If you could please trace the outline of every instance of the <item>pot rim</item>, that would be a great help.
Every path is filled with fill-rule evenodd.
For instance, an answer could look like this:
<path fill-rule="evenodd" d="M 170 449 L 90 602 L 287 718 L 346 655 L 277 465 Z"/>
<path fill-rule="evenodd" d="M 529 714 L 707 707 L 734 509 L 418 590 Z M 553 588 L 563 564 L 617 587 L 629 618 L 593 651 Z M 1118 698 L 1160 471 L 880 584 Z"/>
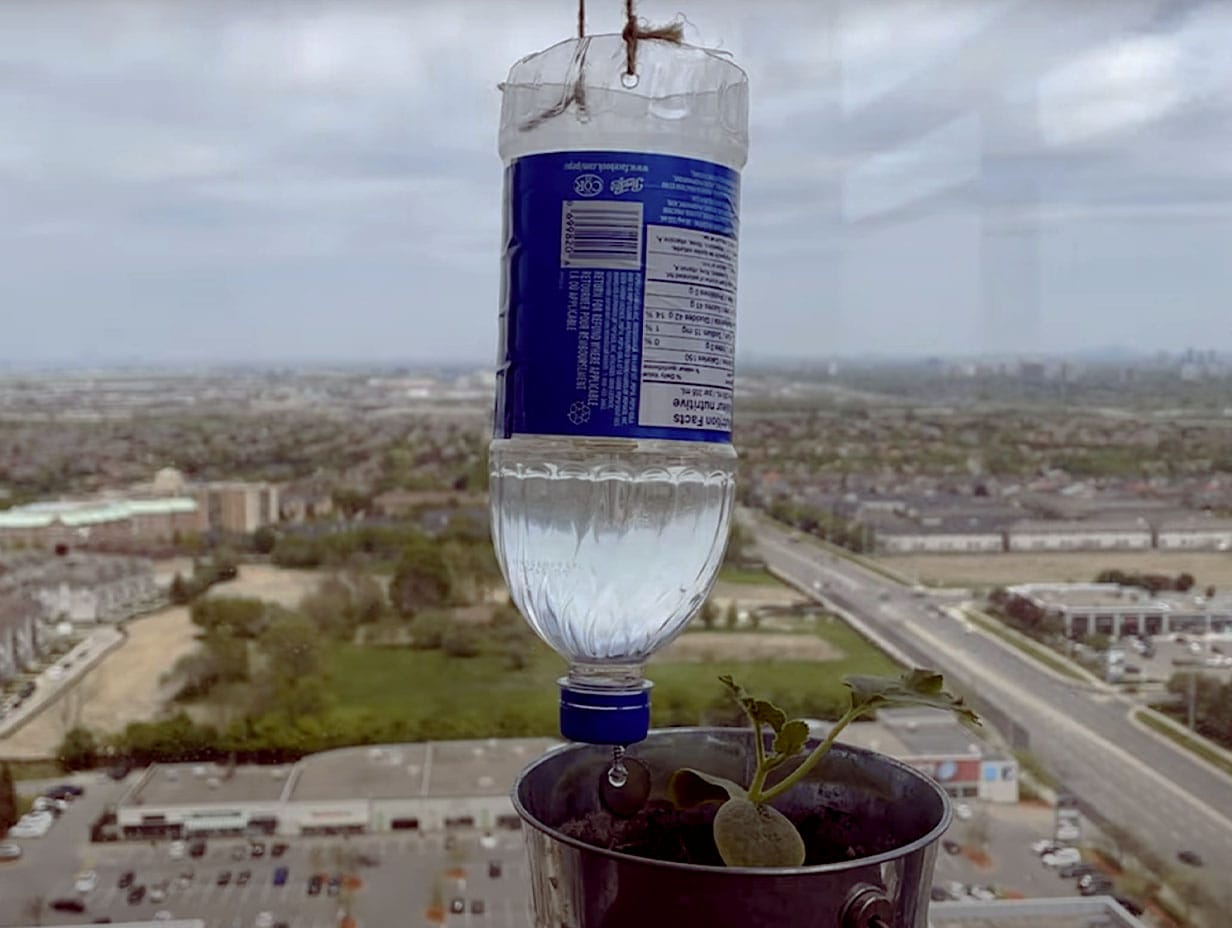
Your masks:
<path fill-rule="evenodd" d="M 837 740 L 831 747 L 896 767 L 925 782 L 942 801 L 942 814 L 937 824 L 925 834 L 907 843 L 877 854 L 834 863 L 786 868 L 731 867 L 681 863 L 637 856 L 596 846 L 564 834 L 540 821 L 527 810 L 519 796 L 520 786 L 531 771 L 551 756 L 596 746 L 583 743 L 566 743 L 547 752 L 528 765 L 519 775 L 513 786 L 511 797 L 515 810 L 523 821 L 554 840 L 582 851 L 610 858 L 625 864 L 638 864 L 671 869 L 689 873 L 759 877 L 807 876 L 841 872 L 857 868 L 877 865 L 908 856 L 939 841 L 952 822 L 953 812 L 950 797 L 938 783 L 919 770 L 894 757 Z M 646 739 L 665 734 L 690 735 L 728 734 L 742 732 L 752 738 L 752 732 L 736 727 L 713 726 L 652 729 Z"/>

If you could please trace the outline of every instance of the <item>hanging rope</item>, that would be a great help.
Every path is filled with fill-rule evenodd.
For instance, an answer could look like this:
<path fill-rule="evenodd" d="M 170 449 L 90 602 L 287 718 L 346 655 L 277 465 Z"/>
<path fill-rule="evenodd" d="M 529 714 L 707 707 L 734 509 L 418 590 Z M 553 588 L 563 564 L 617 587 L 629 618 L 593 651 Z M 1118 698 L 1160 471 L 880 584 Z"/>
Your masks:
<path fill-rule="evenodd" d="M 626 76 L 633 77 L 636 73 L 636 52 L 638 42 L 642 40 L 656 40 L 665 41 L 675 44 L 681 44 L 683 37 L 683 26 L 679 23 L 673 23 L 663 26 L 652 27 L 639 23 L 634 11 L 634 0 L 625 0 L 626 20 L 622 35 L 626 45 Z M 580 4 L 585 0 L 579 0 Z"/>
<path fill-rule="evenodd" d="M 584 38 L 585 34 L 585 0 L 579 0 L 578 9 L 578 39 Z"/>

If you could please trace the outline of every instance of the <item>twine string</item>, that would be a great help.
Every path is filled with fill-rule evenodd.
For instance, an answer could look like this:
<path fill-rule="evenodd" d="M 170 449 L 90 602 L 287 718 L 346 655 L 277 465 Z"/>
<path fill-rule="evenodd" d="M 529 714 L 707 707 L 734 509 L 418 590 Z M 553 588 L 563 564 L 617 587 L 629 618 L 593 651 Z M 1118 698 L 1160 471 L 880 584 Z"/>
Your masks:
<path fill-rule="evenodd" d="M 626 63 L 625 76 L 630 77 L 636 76 L 636 55 L 638 42 L 645 40 L 657 40 L 679 45 L 683 40 L 683 26 L 677 22 L 659 26 L 651 26 L 637 19 L 634 9 L 634 0 L 625 0 L 626 23 L 621 34 L 626 46 Z M 585 0 L 579 0 L 580 5 Z"/>

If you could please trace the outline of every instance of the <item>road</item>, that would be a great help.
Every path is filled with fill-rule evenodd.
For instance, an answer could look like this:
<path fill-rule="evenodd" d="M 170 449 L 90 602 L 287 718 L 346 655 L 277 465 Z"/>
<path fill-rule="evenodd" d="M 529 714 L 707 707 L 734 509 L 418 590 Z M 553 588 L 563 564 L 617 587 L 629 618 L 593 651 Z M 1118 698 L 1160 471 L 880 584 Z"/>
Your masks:
<path fill-rule="evenodd" d="M 1097 816 L 1124 826 L 1169 863 L 1204 882 L 1213 897 L 1232 907 L 1225 875 L 1232 860 L 1232 780 L 1133 725 L 1128 718 L 1129 703 L 1089 685 L 1057 678 L 997 639 L 973 631 L 910 590 L 804 540 L 792 542 L 790 534 L 758 520 L 755 529 L 761 551 L 770 566 L 796 585 L 811 591 L 819 581 L 825 592 L 813 594 L 851 613 L 917 664 L 933 667 L 976 688 L 982 699 L 1009 715 L 1030 734 L 1030 750 Z M 1204 868 L 1194 869 L 1178 863 L 1175 854 L 1182 848 L 1196 850 L 1207 861 Z"/>

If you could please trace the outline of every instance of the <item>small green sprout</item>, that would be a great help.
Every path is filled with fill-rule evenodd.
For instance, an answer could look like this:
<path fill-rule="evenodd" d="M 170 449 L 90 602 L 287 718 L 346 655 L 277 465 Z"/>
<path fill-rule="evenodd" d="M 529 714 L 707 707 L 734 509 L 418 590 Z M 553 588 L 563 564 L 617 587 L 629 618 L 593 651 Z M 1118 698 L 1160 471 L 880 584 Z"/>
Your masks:
<path fill-rule="evenodd" d="M 732 694 L 752 724 L 757 765 L 751 782 L 746 788 L 730 780 L 687 767 L 675 772 L 668 787 L 675 806 L 686 809 L 707 802 L 721 803 L 713 823 L 715 843 L 725 864 L 735 867 L 799 867 L 805 862 L 805 843 L 791 821 L 768 803 L 800 782 L 823 757 L 846 726 L 868 712 L 884 707 L 919 705 L 952 711 L 964 724 L 979 725 L 979 718 L 961 699 L 944 691 L 942 674 L 916 668 L 897 677 L 853 676 L 844 679 L 851 696 L 850 706 L 828 734 L 792 772 L 770 785 L 769 775 L 802 751 L 810 735 L 806 722 L 788 718 L 782 710 L 768 701 L 751 698 L 729 675 L 718 678 Z M 762 728 L 767 725 L 775 736 L 767 753 Z"/>

